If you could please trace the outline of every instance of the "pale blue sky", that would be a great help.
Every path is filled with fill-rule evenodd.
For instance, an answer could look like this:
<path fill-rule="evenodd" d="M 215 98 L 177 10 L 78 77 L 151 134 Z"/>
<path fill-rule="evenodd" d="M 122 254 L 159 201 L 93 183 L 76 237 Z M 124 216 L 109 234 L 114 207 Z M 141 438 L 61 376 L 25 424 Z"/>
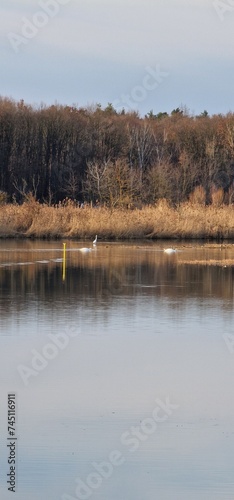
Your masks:
<path fill-rule="evenodd" d="M 0 26 L 1 74 L 0 94 L 17 100 L 23 98 L 26 102 L 34 104 L 47 103 L 75 104 L 85 106 L 100 102 L 103 106 L 112 101 L 117 108 L 138 109 L 142 115 L 152 109 L 156 113 L 160 111 L 169 111 L 183 104 L 195 115 L 207 108 L 210 114 L 234 111 L 233 92 L 234 75 L 233 52 L 234 0 L 6 0 L 1 0 L 0 15 Z"/>

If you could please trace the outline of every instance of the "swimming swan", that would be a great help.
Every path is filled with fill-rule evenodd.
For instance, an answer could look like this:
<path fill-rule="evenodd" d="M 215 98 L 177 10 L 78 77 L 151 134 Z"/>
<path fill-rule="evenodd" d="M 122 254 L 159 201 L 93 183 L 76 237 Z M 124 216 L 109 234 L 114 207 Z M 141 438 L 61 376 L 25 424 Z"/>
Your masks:
<path fill-rule="evenodd" d="M 94 247 L 94 249 L 85 247 L 81 248 L 78 250 L 82 252 L 82 253 L 86 253 L 90 252 L 95 249 Z M 97 239 L 97 234 L 95 238 L 93 241 L 93 246 L 96 247 Z"/>
<path fill-rule="evenodd" d="M 168 248 L 164 249 L 164 252 L 168 254 L 171 254 L 176 252 L 176 249 L 171 248 Z"/>
<path fill-rule="evenodd" d="M 79 251 L 83 253 L 86 253 L 91 252 L 92 249 L 90 248 L 83 247 L 85 248 L 80 248 Z"/>

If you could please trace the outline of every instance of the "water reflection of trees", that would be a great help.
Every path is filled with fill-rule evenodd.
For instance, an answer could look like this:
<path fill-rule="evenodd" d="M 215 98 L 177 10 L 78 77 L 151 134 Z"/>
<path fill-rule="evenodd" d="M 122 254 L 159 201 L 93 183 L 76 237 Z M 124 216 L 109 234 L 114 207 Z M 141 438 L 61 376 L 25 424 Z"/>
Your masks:
<path fill-rule="evenodd" d="M 33 263 L 23 266 L 18 265 L 16 261 L 9 267 L 0 267 L 0 303 L 1 315 L 7 314 L 16 303 L 20 307 L 31 302 L 42 302 L 44 308 L 50 308 L 52 302 L 70 302 L 76 304 L 80 301 L 85 301 L 94 307 L 101 300 L 108 305 L 118 298 L 141 296 L 148 297 L 163 297 L 174 299 L 192 297 L 204 299 L 211 298 L 223 299 L 225 308 L 233 305 L 224 302 L 233 299 L 233 266 L 225 267 L 218 265 L 204 265 L 192 262 L 183 263 L 182 256 L 175 256 L 169 259 L 161 252 L 137 251 L 137 247 L 115 252 L 109 247 L 104 248 L 100 251 L 94 252 L 88 256 L 84 256 L 77 252 L 71 252 L 68 256 L 65 282 L 62 281 L 62 266 L 61 262 L 48 261 L 48 263 Z M 59 256 L 55 253 L 52 258 Z"/>

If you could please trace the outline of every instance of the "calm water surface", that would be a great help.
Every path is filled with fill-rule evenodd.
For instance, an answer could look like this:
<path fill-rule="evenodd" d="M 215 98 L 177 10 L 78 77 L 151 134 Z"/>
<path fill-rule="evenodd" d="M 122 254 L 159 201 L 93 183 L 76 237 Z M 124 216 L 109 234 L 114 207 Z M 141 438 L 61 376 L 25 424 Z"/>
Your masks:
<path fill-rule="evenodd" d="M 85 253 L 78 250 L 82 247 L 92 247 L 88 242 L 67 242 L 66 263 L 63 262 L 63 246 L 62 242 L 0 241 L 0 378 L 1 398 L 0 421 L 0 499 L 6 500 L 14 495 L 15 500 L 141 500 L 234 500 L 234 401 L 233 390 L 234 368 L 234 315 L 233 300 L 234 246 L 202 245 L 195 244 L 177 245 L 177 252 L 171 255 L 163 253 L 163 243 L 98 243 L 97 248 Z M 15 432 L 16 494 L 8 491 L 9 455 L 7 417 L 7 393 L 16 393 L 16 428 Z"/>

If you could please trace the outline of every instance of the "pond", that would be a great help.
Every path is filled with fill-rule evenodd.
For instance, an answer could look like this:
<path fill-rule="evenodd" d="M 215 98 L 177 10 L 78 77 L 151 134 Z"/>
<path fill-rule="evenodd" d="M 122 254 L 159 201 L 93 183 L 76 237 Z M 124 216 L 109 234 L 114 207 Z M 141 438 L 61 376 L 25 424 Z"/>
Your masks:
<path fill-rule="evenodd" d="M 120 243 L 100 242 L 95 246 L 88 242 L 62 241 L 0 241 L 0 359 L 1 403 L 0 416 L 1 474 L 0 499 L 10 499 L 13 491 L 15 500 L 141 500 L 230 500 L 234 498 L 234 407 L 233 388 L 234 366 L 234 286 L 234 244 L 175 243 L 175 252 L 168 254 L 163 249 L 172 244 L 149 242 Z"/>

